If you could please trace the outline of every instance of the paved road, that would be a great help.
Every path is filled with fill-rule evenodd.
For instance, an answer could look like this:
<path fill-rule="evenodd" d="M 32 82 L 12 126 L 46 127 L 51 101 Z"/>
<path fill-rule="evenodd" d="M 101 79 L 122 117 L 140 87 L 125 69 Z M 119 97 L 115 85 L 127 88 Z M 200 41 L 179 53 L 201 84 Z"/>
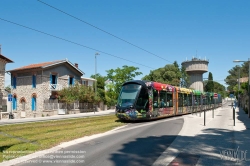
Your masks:
<path fill-rule="evenodd" d="M 26 166 L 33 165 L 37 166 L 44 165 L 48 166 L 51 165 L 79 165 L 94 166 L 92 165 L 101 166 L 126 166 L 131 165 L 136 166 L 147 165 L 151 166 L 155 161 L 168 147 L 175 139 L 178 134 L 182 128 L 184 122 L 182 117 L 175 117 L 173 118 L 164 119 L 156 121 L 130 124 L 126 126 L 98 137 L 89 139 L 77 144 L 60 149 L 56 149 L 57 151 L 45 155 L 40 157 L 35 158 L 25 163 L 17 164 L 17 166 Z M 63 163 L 68 161 L 69 162 L 80 162 L 78 163 Z M 67 154 L 60 154 L 65 153 Z"/>

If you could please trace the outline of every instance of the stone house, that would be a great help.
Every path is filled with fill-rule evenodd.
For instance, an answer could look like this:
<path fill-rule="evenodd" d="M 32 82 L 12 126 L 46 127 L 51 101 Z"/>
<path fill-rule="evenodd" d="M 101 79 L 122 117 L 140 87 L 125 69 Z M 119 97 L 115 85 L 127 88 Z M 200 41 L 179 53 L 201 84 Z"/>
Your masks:
<path fill-rule="evenodd" d="M 82 80 L 81 76 L 85 73 L 79 69 L 77 63 L 74 64 L 67 60 L 63 60 L 33 64 L 26 66 L 14 69 L 9 71 L 11 74 L 11 79 L 13 100 L 12 109 L 15 115 L 15 118 L 26 117 L 39 117 L 43 115 L 44 108 L 43 105 L 45 100 L 52 99 L 52 100 L 57 98 L 57 92 L 63 88 L 73 85 L 78 82 L 78 83 L 82 84 Z"/>
<path fill-rule="evenodd" d="M 2 102 L 3 96 L 3 95 L 5 92 L 5 75 L 6 71 L 5 68 L 7 63 L 13 63 L 13 61 L 6 57 L 2 55 L 1 54 L 0 52 L 0 110 L 1 112 L 1 108 L 3 104 Z"/>

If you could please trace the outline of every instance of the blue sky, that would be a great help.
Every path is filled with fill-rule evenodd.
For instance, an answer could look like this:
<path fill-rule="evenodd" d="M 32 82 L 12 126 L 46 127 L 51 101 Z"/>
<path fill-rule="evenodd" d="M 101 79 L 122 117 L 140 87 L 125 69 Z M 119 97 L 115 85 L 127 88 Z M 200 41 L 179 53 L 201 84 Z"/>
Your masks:
<path fill-rule="evenodd" d="M 97 58 L 97 74 L 106 75 L 106 70 L 113 69 L 125 65 L 138 67 L 143 74 L 136 79 L 139 79 L 145 75 L 149 74 L 150 70 L 156 69 L 177 61 L 179 64 L 186 59 L 190 60 L 193 57 L 210 59 L 208 69 L 213 75 L 214 80 L 224 85 L 224 80 L 228 74 L 228 70 L 238 64 L 232 62 L 236 59 L 247 60 L 250 56 L 250 35 L 249 31 L 250 23 L 250 1 L 246 0 L 237 1 L 233 0 L 211 0 L 207 1 L 193 0 L 189 1 L 169 0 L 160 0 L 156 1 L 148 0 L 128 0 L 124 1 L 110 0 L 101 1 L 93 0 L 89 1 L 75 0 L 42 0 L 46 3 L 131 43 L 143 49 L 140 49 L 120 40 L 49 7 L 35 0 L 0 0 L 0 43 L 2 47 L 2 54 L 16 62 L 5 65 L 7 70 L 35 63 L 66 59 L 66 58 L 73 63 L 78 63 L 81 70 L 85 72 L 85 77 L 89 77 L 95 73 L 95 53 L 99 50 L 99 55 Z M 2 20 L 6 20 L 53 35 L 95 49 L 93 50 L 15 25 Z M 103 53 L 103 52 L 119 57 L 135 62 L 136 63 L 129 62 Z M 10 84 L 10 78 L 6 74 L 6 86 Z M 207 79 L 208 72 L 202 76 Z M 144 66 L 139 65 L 135 63 L 144 64 Z M 155 54 L 155 56 L 147 52 Z M 164 58 L 164 60 L 156 56 Z"/>

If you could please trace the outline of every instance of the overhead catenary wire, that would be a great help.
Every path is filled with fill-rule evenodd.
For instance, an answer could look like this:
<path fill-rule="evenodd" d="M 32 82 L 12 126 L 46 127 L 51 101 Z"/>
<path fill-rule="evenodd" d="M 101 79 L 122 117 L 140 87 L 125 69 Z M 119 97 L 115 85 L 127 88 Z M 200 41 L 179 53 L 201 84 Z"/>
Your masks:
<path fill-rule="evenodd" d="M 107 34 L 124 42 L 135 47 L 148 53 L 159 58 L 169 62 L 172 63 L 174 63 L 164 58 L 149 51 L 145 49 L 130 42 L 109 32 L 98 27 L 83 20 L 66 12 L 51 5 L 40 0 L 36 0 L 39 2 L 56 10 L 60 12 L 73 18 L 90 26 L 94 28 Z"/>
<path fill-rule="evenodd" d="M 121 59 L 125 61 L 129 62 L 142 66 L 153 69 L 156 69 L 142 64 L 140 63 L 135 62 L 121 57 L 108 53 L 94 48 L 81 44 L 67 39 L 53 35 L 36 29 L 17 23 L 1 18 L 0 19 L 0 20 L 16 25 L 33 31 L 38 32 L 42 34 L 44 34 L 48 36 L 52 37 L 68 42 L 79 46 L 84 47 L 88 49 L 93 50 L 97 52 L 111 56 L 116 58 Z"/>

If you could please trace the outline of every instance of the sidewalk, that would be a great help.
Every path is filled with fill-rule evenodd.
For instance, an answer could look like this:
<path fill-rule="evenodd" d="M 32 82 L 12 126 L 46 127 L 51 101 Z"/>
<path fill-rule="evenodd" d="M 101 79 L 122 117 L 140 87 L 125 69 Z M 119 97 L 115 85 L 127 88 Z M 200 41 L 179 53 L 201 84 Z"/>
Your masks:
<path fill-rule="evenodd" d="M 109 109 L 109 110 L 93 112 L 80 113 L 76 114 L 74 114 L 58 115 L 43 117 L 28 118 L 14 119 L 6 119 L 0 120 L 0 126 L 3 125 L 19 123 L 34 122 L 39 121 L 56 120 L 64 119 L 77 118 L 81 117 L 98 116 L 112 114 L 116 113 L 115 112 L 115 109 Z"/>
<path fill-rule="evenodd" d="M 250 146 L 249 142 L 250 138 L 250 120 L 243 110 L 236 108 L 236 122 L 234 127 L 233 114 L 233 110 L 230 105 L 229 101 L 224 107 L 216 109 L 214 112 L 214 118 L 212 118 L 212 111 L 206 111 L 206 126 L 204 126 L 204 112 L 199 117 L 199 113 L 191 115 L 186 115 L 184 118 L 184 125 L 181 131 L 176 139 L 162 155 L 158 158 L 154 164 L 155 166 L 164 165 L 180 165 L 178 166 L 187 165 L 207 166 L 216 165 L 250 165 L 250 154 L 245 152 L 250 152 Z"/>

